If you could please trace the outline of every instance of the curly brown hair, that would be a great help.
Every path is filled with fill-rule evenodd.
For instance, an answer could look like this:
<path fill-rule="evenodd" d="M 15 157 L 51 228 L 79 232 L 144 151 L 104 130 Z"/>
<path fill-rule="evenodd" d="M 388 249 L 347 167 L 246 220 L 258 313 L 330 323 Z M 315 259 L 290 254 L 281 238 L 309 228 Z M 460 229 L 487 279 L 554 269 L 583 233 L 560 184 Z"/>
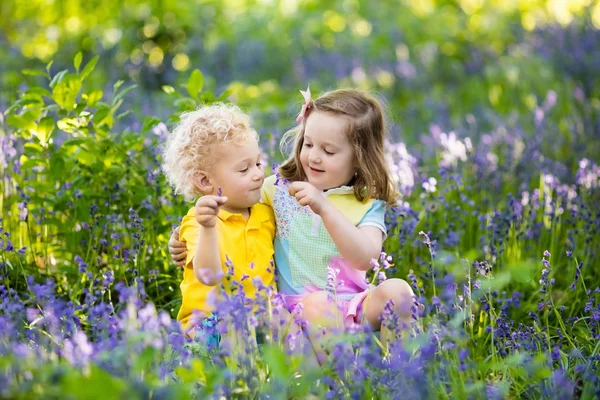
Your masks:
<path fill-rule="evenodd" d="M 281 176 L 292 181 L 301 181 L 306 180 L 306 175 L 301 165 L 300 154 L 304 141 L 304 134 L 306 119 L 310 117 L 310 113 L 316 111 L 323 112 L 347 118 L 349 122 L 347 136 L 353 148 L 357 169 L 357 173 L 353 180 L 354 194 L 359 201 L 364 202 L 373 198 L 382 200 L 391 205 L 397 201 L 398 195 L 384 155 L 384 142 L 386 130 L 383 108 L 379 101 L 374 97 L 366 92 L 355 89 L 340 89 L 325 93 L 310 103 L 309 108 L 301 124 L 285 133 L 281 144 L 282 150 L 294 143 L 292 155 L 278 168 Z"/>

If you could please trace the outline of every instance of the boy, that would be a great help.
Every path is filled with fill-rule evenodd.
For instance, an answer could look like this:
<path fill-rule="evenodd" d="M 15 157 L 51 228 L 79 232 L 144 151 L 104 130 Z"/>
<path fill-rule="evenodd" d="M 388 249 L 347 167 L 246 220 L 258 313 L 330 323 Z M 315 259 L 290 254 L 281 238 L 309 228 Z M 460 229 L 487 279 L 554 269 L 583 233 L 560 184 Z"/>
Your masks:
<path fill-rule="evenodd" d="M 275 290 L 273 260 L 273 242 L 275 231 L 275 219 L 271 208 L 259 202 L 264 173 L 261 163 L 257 132 L 250 126 L 250 118 L 238 108 L 230 105 L 217 104 L 182 114 L 180 123 L 169 136 L 165 147 L 163 169 L 171 186 L 188 199 L 200 197 L 182 220 L 180 238 L 188 244 L 183 280 L 180 286 L 182 293 L 182 303 L 177 318 L 187 330 L 194 310 L 198 310 L 209 317 L 202 324 L 210 326 L 216 322 L 214 302 L 225 292 L 236 286 L 228 284 L 234 282 L 250 298 L 255 298 L 259 291 L 255 284 L 258 278 L 265 287 Z"/>

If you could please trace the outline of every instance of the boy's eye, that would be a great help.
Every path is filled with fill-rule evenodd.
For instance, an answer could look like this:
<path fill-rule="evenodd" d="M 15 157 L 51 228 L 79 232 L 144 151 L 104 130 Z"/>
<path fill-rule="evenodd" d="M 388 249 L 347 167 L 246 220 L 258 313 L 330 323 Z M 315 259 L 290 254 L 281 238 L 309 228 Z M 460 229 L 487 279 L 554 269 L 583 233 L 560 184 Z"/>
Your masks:
<path fill-rule="evenodd" d="M 312 147 L 312 144 L 306 143 L 305 141 L 304 145 L 305 147 L 310 148 Z"/>
<path fill-rule="evenodd" d="M 260 162 L 258 162 L 257 161 L 256 166 L 260 168 L 261 166 L 262 168 L 262 163 Z"/>
<path fill-rule="evenodd" d="M 332 155 L 335 153 L 325 150 L 323 151 L 328 155 Z"/>
<path fill-rule="evenodd" d="M 241 170 L 239 171 L 243 173 L 248 171 L 248 168 L 247 167 Z"/>

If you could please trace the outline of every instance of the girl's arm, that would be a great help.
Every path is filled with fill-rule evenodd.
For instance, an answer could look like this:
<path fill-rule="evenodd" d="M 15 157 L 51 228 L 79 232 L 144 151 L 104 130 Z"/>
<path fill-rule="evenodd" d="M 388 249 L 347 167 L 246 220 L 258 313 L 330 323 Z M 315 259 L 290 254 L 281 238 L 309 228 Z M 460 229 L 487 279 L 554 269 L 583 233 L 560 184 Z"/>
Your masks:
<path fill-rule="evenodd" d="M 383 233 L 380 229 L 372 226 L 356 227 L 336 208 L 326 199 L 322 192 L 307 182 L 293 182 L 289 188 L 289 193 L 296 198 L 301 205 L 309 205 L 313 211 L 320 216 L 326 229 L 333 240 L 340 254 L 356 268 L 362 271 L 368 270 L 372 267 L 370 263 L 372 259 L 378 259 L 380 254 L 384 238 Z"/>
<path fill-rule="evenodd" d="M 379 228 L 371 226 L 357 227 L 350 222 L 338 209 L 325 199 L 320 215 L 324 225 L 331 237 L 341 255 L 356 268 L 362 271 L 368 271 L 371 267 L 371 260 L 379 258 L 384 238 L 383 233 Z"/>
<path fill-rule="evenodd" d="M 221 262 L 216 224 L 220 207 L 227 201 L 227 198 L 214 196 L 203 196 L 196 202 L 195 213 L 196 219 L 200 225 L 197 245 L 194 257 L 192 262 L 195 276 L 198 281 L 209 286 L 214 286 L 220 282 L 223 274 Z"/>

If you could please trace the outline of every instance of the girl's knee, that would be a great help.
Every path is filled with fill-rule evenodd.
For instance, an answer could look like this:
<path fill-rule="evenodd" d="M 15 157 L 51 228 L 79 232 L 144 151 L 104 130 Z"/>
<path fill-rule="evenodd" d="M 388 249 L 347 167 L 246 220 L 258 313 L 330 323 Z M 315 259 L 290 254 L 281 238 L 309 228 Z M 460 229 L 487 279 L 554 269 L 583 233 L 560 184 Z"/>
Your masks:
<path fill-rule="evenodd" d="M 322 291 L 321 292 L 317 292 L 307 295 L 301 302 L 303 306 L 302 313 L 302 317 L 310 323 L 321 322 L 331 317 L 334 311 L 333 302 L 328 292 Z"/>
<path fill-rule="evenodd" d="M 395 303 L 399 302 L 403 302 L 408 300 L 412 301 L 414 294 L 413 290 L 407 282 L 401 279 L 392 278 L 394 279 L 389 279 L 383 282 L 376 288 L 383 301 L 387 301 L 391 300 Z"/>

